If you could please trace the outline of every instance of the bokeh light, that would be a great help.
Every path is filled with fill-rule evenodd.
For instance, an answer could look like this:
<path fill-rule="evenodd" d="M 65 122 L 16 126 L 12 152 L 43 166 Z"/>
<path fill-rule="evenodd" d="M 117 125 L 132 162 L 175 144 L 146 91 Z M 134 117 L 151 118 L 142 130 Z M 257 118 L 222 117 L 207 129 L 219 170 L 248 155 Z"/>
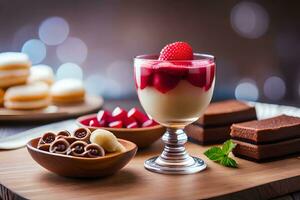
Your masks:
<path fill-rule="evenodd" d="M 81 68 L 81 67 L 74 63 L 63 63 L 57 70 L 56 75 L 56 79 L 59 80 L 69 78 L 75 79 L 79 79 L 82 80 L 83 76 L 83 72 Z"/>
<path fill-rule="evenodd" d="M 265 34 L 268 28 L 269 24 L 269 18 L 268 14 L 264 8 L 258 4 L 253 2 L 250 2 L 244 1 L 239 3 L 235 6 L 232 9 L 230 17 L 232 28 L 241 36 L 252 39 L 261 37 L 261 36 Z"/>
<path fill-rule="evenodd" d="M 107 78 L 115 81 L 122 84 L 121 96 L 127 96 L 133 94 L 131 93 L 135 93 L 134 85 L 133 70 L 132 63 L 128 61 L 124 60 L 118 60 L 113 62 L 107 67 L 106 72 L 106 74 Z"/>
<path fill-rule="evenodd" d="M 37 39 L 31 39 L 27 41 L 26 41 L 23 46 L 21 50 L 24 53 L 28 55 L 30 60 L 31 60 L 32 64 L 37 64 L 44 60 L 47 52 L 46 47 L 44 43 Z"/>
<path fill-rule="evenodd" d="M 256 101 L 257 101 L 259 97 L 259 93 L 258 88 L 254 80 L 249 79 L 245 79 L 241 81 L 240 82 L 236 87 L 235 90 L 235 98 L 239 100 Z"/>
<path fill-rule="evenodd" d="M 58 46 L 56 50 L 56 54 L 60 61 L 65 62 L 71 62 L 80 64 L 86 60 L 88 52 L 88 50 L 87 46 L 81 39 L 73 37 L 68 37 L 63 43 Z"/>
<path fill-rule="evenodd" d="M 23 44 L 30 38 L 35 38 L 37 37 L 35 33 L 36 33 L 36 27 L 34 25 L 30 24 L 26 24 L 17 28 L 19 29 L 14 33 L 13 38 L 14 39 L 10 42 L 13 50 L 19 51 L 22 47 Z M 3 45 L 2 43 L 1 46 Z"/>
<path fill-rule="evenodd" d="M 271 100 L 279 100 L 283 98 L 286 92 L 286 87 L 285 83 L 281 78 L 276 76 L 272 76 L 267 79 L 264 84 L 264 95 Z"/>
<path fill-rule="evenodd" d="M 66 20 L 60 17 L 50 17 L 42 22 L 39 28 L 39 36 L 40 38 L 45 44 L 50 45 L 57 45 L 63 42 L 67 37 L 69 33 L 69 25 Z"/>
<path fill-rule="evenodd" d="M 88 93 L 94 95 L 100 95 L 106 98 L 117 98 L 121 97 L 122 93 L 122 89 L 120 83 L 114 80 L 109 79 L 101 75 L 97 75 L 95 74 L 87 77 L 87 78 L 84 82 L 85 87 Z"/>

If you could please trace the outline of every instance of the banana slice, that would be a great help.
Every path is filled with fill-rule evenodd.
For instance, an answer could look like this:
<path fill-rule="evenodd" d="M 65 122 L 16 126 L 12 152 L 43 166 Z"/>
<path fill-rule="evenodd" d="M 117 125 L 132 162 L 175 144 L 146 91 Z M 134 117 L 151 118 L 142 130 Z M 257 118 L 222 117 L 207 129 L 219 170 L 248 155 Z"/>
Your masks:
<path fill-rule="evenodd" d="M 92 143 L 94 143 L 99 145 L 105 149 L 105 151 L 110 152 L 122 152 L 126 151 L 125 147 L 120 143 L 118 141 L 115 135 L 109 131 L 102 129 L 98 129 L 94 131 L 93 131 L 90 137 L 91 144 Z"/>

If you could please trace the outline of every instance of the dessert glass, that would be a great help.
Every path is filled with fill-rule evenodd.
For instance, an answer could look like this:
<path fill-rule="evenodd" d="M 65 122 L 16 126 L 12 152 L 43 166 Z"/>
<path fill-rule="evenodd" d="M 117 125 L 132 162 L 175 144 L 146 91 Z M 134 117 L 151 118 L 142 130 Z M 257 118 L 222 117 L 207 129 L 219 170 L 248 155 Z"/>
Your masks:
<path fill-rule="evenodd" d="M 134 62 L 134 71 L 136 87 L 139 99 L 146 113 L 156 121 L 168 129 L 162 138 L 165 145 L 163 152 L 160 156 L 151 158 L 144 163 L 145 168 L 154 172 L 168 174 L 189 174 L 198 172 L 206 168 L 206 165 L 202 159 L 190 156 L 185 149 L 184 145 L 187 141 L 187 136 L 184 131 L 185 126 L 195 121 L 199 118 L 211 101 L 215 80 L 215 59 L 212 55 L 198 54 L 194 54 L 194 60 L 182 60 L 164 61 L 158 60 L 158 55 L 144 55 L 135 57 Z"/>

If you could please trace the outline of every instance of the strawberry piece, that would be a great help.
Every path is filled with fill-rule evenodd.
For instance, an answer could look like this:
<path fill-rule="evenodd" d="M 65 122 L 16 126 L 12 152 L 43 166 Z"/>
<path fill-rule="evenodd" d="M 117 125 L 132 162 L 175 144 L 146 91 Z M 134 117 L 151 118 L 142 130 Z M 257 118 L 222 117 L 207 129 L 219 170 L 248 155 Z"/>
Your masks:
<path fill-rule="evenodd" d="M 208 80 L 206 82 L 205 91 L 206 89 L 206 91 L 210 89 L 212 85 L 215 75 L 215 64 L 211 64 L 213 65 L 206 70 L 209 70 L 209 77 L 206 78 L 210 80 Z"/>
<path fill-rule="evenodd" d="M 187 80 L 193 85 L 197 87 L 204 87 L 206 84 L 206 72 L 207 68 L 205 67 L 200 67 L 198 68 L 192 68 L 190 69 L 188 74 L 187 76 Z"/>
<path fill-rule="evenodd" d="M 123 126 L 123 122 L 121 121 L 113 121 L 115 122 L 110 122 L 109 125 L 109 127 L 114 128 L 122 128 Z"/>
<path fill-rule="evenodd" d="M 128 118 L 132 118 L 132 117 L 141 124 L 148 120 L 149 119 L 146 115 L 141 112 L 136 108 L 133 108 L 129 110 L 127 116 Z"/>
<path fill-rule="evenodd" d="M 119 107 L 117 107 L 113 110 L 112 114 L 113 120 L 116 121 L 122 121 L 126 118 L 127 114 L 126 110 L 123 109 Z"/>
<path fill-rule="evenodd" d="M 138 128 L 138 123 L 137 122 L 133 122 L 133 123 L 127 125 L 126 128 Z"/>
<path fill-rule="evenodd" d="M 160 53 L 159 60 L 192 60 L 193 58 L 193 52 L 192 48 L 188 43 L 184 42 L 175 42 L 165 46 L 161 51 Z"/>
<path fill-rule="evenodd" d="M 134 117 L 130 117 L 130 118 L 126 116 L 123 120 L 123 122 L 124 126 L 128 126 L 128 125 L 133 123 L 136 122 L 135 118 Z"/>
<path fill-rule="evenodd" d="M 91 120 L 90 119 L 89 126 L 96 127 L 102 127 L 101 122 L 102 122 L 102 125 L 104 121 L 102 121 L 99 123 L 97 119 L 95 118 Z"/>
<path fill-rule="evenodd" d="M 113 121 L 111 114 L 110 115 L 109 111 L 104 110 L 100 110 L 97 114 L 97 119 L 99 123 L 102 121 L 110 122 Z"/>
<path fill-rule="evenodd" d="M 165 93 L 172 89 L 176 87 L 180 80 L 180 77 L 173 76 L 164 72 L 158 72 L 154 74 L 153 79 L 153 86 L 159 91 L 163 93 Z"/>
<path fill-rule="evenodd" d="M 146 121 L 142 124 L 142 127 L 150 127 L 158 124 L 154 121 L 155 120 L 150 119 Z"/>
<path fill-rule="evenodd" d="M 82 120 L 81 119 L 80 123 L 86 126 L 89 126 L 89 124 L 91 120 L 91 118 L 86 119 Z"/>
<path fill-rule="evenodd" d="M 154 66 L 154 68 L 156 71 L 163 72 L 170 74 L 170 75 L 182 77 L 186 75 L 188 72 L 188 68 L 185 66 L 190 66 L 188 65 L 183 66 L 184 63 L 181 63 L 173 61 L 174 62 L 162 62 Z"/>
<path fill-rule="evenodd" d="M 136 83 L 136 87 L 142 89 L 143 89 L 148 86 L 151 86 L 152 85 L 153 69 L 149 67 L 141 67 L 138 69 L 134 69 L 136 70 L 140 70 L 140 72 L 138 73 L 140 73 L 139 77 L 135 77 Z M 136 73 L 135 74 L 136 76 Z"/>

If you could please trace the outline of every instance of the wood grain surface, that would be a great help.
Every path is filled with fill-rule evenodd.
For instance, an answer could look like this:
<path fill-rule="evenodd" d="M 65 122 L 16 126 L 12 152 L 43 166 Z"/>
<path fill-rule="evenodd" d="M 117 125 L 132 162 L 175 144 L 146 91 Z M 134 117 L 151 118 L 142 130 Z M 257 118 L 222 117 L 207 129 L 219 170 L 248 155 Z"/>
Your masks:
<path fill-rule="evenodd" d="M 18 150 L 0 152 L 0 192 L 3 199 L 10 198 L 20 199 L 24 198 L 29 199 L 136 199 L 211 199 L 267 199 L 277 197 L 300 190 L 300 161 L 299 157 L 290 158 L 283 160 L 260 164 L 236 158 L 239 164 L 239 169 L 225 168 L 207 159 L 202 153 L 209 147 L 204 147 L 190 143 L 186 144 L 190 154 L 202 157 L 208 163 L 208 168 L 204 171 L 200 173 L 191 175 L 163 175 L 150 172 L 144 169 L 143 164 L 144 160 L 159 153 L 163 147 L 160 141 L 149 148 L 138 153 L 134 159 L 124 168 L 118 173 L 113 176 L 100 179 L 73 179 L 61 177 L 47 171 L 34 162 L 27 151 L 23 148 Z"/>

